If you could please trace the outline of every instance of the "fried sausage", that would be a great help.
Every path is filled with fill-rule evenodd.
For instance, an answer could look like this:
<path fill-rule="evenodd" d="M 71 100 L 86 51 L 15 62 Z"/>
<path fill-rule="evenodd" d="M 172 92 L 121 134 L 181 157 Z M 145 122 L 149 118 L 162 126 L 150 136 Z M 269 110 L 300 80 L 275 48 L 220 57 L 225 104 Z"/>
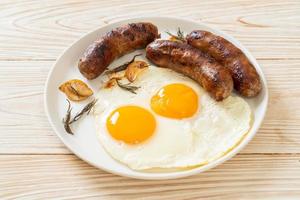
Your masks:
<path fill-rule="evenodd" d="M 241 50 L 225 39 L 219 36 L 213 34 L 209 32 L 200 30 L 196 30 L 187 35 L 186 39 L 189 44 L 209 54 L 213 57 L 224 66 L 228 68 L 230 72 L 234 82 L 234 88 L 242 95 L 246 97 L 253 97 L 258 95 L 262 88 L 259 76 L 255 68 Z"/>
<path fill-rule="evenodd" d="M 79 61 L 78 67 L 81 73 L 88 79 L 93 79 L 99 76 L 109 65 L 115 59 L 125 54 L 137 49 L 145 48 L 147 44 L 151 42 L 155 39 L 159 37 L 158 30 L 156 26 L 150 23 L 143 22 L 139 23 L 133 23 L 123 26 L 116 28 L 109 32 L 89 46 L 86 50 L 83 56 Z"/>
<path fill-rule="evenodd" d="M 156 40 L 149 44 L 146 49 L 146 56 L 150 61 L 159 66 L 169 68 L 175 71 L 183 74 L 193 79 L 201 85 L 215 100 L 220 101 L 224 99 L 230 95 L 233 88 L 233 82 L 230 74 L 228 70 L 220 65 L 211 57 L 207 54 L 185 43 L 178 42 L 174 41 L 164 40 Z"/>

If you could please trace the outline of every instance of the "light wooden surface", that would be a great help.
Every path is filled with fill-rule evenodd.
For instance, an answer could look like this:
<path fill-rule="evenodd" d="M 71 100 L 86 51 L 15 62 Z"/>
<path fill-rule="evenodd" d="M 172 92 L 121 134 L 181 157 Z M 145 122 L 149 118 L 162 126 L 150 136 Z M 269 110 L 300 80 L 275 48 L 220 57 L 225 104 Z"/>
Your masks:
<path fill-rule="evenodd" d="M 26 0 L 22 1 L 0 0 L 0 7 L 0 199 L 114 199 L 238 199 L 300 199 L 300 4 L 300 0 L 276 1 L 235 0 L 199 1 L 161 1 L 157 0 L 131 1 L 112 0 L 108 1 L 89 1 L 67 0 L 40 1 Z M 237 38 L 251 51 L 263 68 L 269 85 L 270 101 L 266 118 L 257 135 L 243 151 L 232 159 L 210 171 L 184 179 L 164 181 L 144 181 L 130 179 L 113 175 L 94 168 L 79 159 L 66 149 L 53 132 L 46 118 L 43 108 L 43 92 L 46 76 L 58 55 L 73 42 L 88 32 L 102 25 L 121 19 L 143 15 L 160 15 L 184 17 L 200 21 L 226 32 Z"/>

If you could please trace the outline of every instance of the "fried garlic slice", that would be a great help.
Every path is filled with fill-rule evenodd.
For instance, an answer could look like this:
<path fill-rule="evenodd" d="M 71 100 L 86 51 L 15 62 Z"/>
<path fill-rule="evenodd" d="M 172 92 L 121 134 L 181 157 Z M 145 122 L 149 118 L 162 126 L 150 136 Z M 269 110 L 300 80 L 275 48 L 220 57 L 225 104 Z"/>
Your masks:
<path fill-rule="evenodd" d="M 130 63 L 127 68 L 125 72 L 125 76 L 128 80 L 130 82 L 134 82 L 140 73 L 145 70 L 148 66 L 148 64 L 146 62 L 142 61 L 135 61 L 131 63 Z"/>
<path fill-rule="evenodd" d="M 89 88 L 87 84 L 80 80 L 76 79 L 72 79 L 64 83 L 59 86 L 59 90 L 66 94 L 67 98 L 73 101 L 81 101 L 86 99 L 90 96 L 93 95 L 93 91 Z"/>

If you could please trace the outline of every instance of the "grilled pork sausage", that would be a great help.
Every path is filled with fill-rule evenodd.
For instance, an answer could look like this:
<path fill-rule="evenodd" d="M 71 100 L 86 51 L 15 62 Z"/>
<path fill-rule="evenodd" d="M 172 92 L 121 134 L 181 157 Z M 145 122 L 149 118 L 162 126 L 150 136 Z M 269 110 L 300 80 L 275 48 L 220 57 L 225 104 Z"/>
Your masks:
<path fill-rule="evenodd" d="M 150 61 L 159 66 L 169 68 L 175 71 L 183 74 L 193 79 L 201 85 L 215 100 L 220 101 L 224 99 L 230 95 L 233 88 L 233 82 L 230 74 L 228 70 L 217 63 L 213 58 L 199 50 L 185 43 L 178 42 L 174 41 L 164 40 L 156 40 L 149 44 L 146 49 L 146 56 Z"/>
<path fill-rule="evenodd" d="M 133 23 L 123 26 L 116 28 L 109 32 L 89 46 L 86 50 L 83 56 L 79 61 L 78 67 L 81 73 L 88 79 L 93 79 L 99 76 L 109 65 L 115 59 L 125 54 L 137 49 L 145 48 L 147 44 L 151 42 L 155 39 L 159 37 L 158 30 L 156 26 L 150 23 L 143 22 L 139 23 Z"/>
<path fill-rule="evenodd" d="M 261 90 L 261 85 L 260 78 L 255 68 L 241 50 L 225 39 L 219 36 L 213 34 L 209 32 L 200 30 L 196 30 L 187 35 L 186 39 L 189 44 L 209 54 L 216 59 L 219 63 L 228 68 L 230 72 L 234 82 L 234 88 L 242 95 L 246 97 L 253 97 L 259 94 Z"/>

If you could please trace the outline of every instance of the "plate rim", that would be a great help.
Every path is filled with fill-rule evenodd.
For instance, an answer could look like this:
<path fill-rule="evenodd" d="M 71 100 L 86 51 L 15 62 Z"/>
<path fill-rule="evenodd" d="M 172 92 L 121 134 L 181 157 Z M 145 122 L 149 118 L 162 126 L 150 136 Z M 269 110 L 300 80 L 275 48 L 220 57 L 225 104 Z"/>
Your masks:
<path fill-rule="evenodd" d="M 44 88 L 44 109 L 48 120 L 51 126 L 55 133 L 65 146 L 73 153 L 82 160 L 96 168 L 100 169 L 107 172 L 121 176 L 137 179 L 146 180 L 164 180 L 181 178 L 186 177 L 204 172 L 217 166 L 225 162 L 233 157 L 245 147 L 253 138 L 256 135 L 262 124 L 266 115 L 269 99 L 268 84 L 262 69 L 256 59 L 252 54 L 241 42 L 230 35 L 214 27 L 209 26 L 204 23 L 182 17 L 159 16 L 159 17 L 152 15 L 146 15 L 148 16 L 123 18 L 110 23 L 101 25 L 83 35 L 72 43 L 67 47 L 63 51 L 58 57 L 54 63 L 51 67 L 48 73 Z M 163 19 L 174 20 L 178 20 L 185 21 L 189 23 L 195 23 L 224 35 L 231 40 L 237 43 L 241 47 L 242 52 L 247 54 L 247 58 L 248 57 L 255 62 L 254 65 L 259 72 L 261 80 L 265 89 L 263 98 L 262 102 L 263 106 L 261 112 L 262 113 L 261 122 L 260 120 L 255 128 L 253 125 L 249 131 L 254 133 L 247 133 L 239 144 L 233 148 L 230 152 L 223 156 L 203 166 L 197 167 L 190 170 L 182 171 L 178 174 L 168 173 L 163 173 L 159 176 L 151 176 L 151 173 L 146 172 L 142 172 L 142 174 L 148 174 L 146 175 L 134 175 L 125 173 L 118 171 L 112 170 L 108 168 L 97 164 L 85 158 L 80 151 L 75 150 L 68 141 L 61 136 L 50 116 L 48 97 L 48 91 L 50 87 L 49 83 L 54 70 L 58 62 L 63 58 L 64 54 L 78 42 L 89 35 L 95 32 L 104 27 L 113 25 L 114 24 L 124 22 L 128 23 L 128 21 L 135 20 L 150 20 L 148 19 L 154 20 Z"/>

